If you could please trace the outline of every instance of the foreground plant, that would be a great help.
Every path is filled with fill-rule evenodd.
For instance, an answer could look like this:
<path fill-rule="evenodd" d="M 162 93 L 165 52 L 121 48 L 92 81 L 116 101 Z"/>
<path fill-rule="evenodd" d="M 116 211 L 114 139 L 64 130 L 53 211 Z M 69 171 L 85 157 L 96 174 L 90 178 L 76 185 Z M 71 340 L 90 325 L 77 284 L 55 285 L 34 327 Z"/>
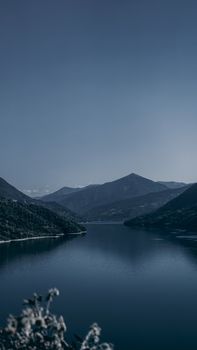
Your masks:
<path fill-rule="evenodd" d="M 58 317 L 50 312 L 50 307 L 54 297 L 59 295 L 59 290 L 55 288 L 50 290 L 45 298 L 35 293 L 31 299 L 24 300 L 24 304 L 25 306 L 20 316 L 17 317 L 10 314 L 6 327 L 0 330 L 0 350 L 14 350 L 18 349 L 23 350 L 23 349 L 30 350 L 65 350 L 63 349 L 72 350 L 113 350 L 113 345 L 106 343 L 100 343 L 101 328 L 95 323 L 90 327 L 90 330 L 84 339 L 78 336 L 75 336 L 76 340 L 71 345 L 66 342 L 65 335 L 67 328 L 62 316 Z"/>

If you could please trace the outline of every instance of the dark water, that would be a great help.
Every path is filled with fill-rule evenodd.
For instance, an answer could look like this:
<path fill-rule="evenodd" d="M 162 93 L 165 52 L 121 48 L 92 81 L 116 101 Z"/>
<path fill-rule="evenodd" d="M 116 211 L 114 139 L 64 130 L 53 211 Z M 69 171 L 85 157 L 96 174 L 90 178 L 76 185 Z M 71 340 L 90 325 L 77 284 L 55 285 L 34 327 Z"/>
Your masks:
<path fill-rule="evenodd" d="M 54 311 L 64 315 L 70 335 L 76 332 L 83 335 L 91 323 L 96 321 L 103 327 L 103 340 L 113 342 L 117 350 L 143 350 L 147 349 L 158 350 L 171 349 L 176 350 L 192 350 L 197 348 L 197 250 L 168 239 L 162 240 L 159 234 L 132 230 L 121 225 L 88 225 L 88 235 L 70 240 L 48 240 L 32 241 L 0 246 L 0 320 L 2 324 L 10 312 L 19 313 L 23 298 L 31 296 L 32 292 L 37 291 L 43 293 L 49 288 L 55 286 L 60 289 L 61 295 L 55 300 Z"/>

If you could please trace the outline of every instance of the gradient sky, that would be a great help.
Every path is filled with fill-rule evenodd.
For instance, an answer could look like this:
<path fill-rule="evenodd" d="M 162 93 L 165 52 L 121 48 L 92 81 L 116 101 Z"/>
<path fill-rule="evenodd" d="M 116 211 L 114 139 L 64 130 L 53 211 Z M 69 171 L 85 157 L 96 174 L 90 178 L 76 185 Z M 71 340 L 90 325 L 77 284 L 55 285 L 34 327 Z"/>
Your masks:
<path fill-rule="evenodd" d="M 197 25 L 196 21 L 197 7 L 197 0 L 27 0 L 0 0 L 0 161 L 0 175 L 20 188 L 48 185 L 54 186 L 71 185 L 71 186 L 105 182 L 134 172 L 156 180 L 174 180 L 197 181 Z"/>

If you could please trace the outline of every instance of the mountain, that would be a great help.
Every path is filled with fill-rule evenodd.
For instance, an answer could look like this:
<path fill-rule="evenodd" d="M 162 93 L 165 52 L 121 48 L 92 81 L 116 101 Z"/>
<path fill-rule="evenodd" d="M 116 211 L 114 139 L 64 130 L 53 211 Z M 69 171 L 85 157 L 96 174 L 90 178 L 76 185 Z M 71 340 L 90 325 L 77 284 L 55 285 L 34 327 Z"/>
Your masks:
<path fill-rule="evenodd" d="M 197 184 L 193 184 L 189 188 L 176 198 L 172 200 L 162 207 L 153 213 L 143 216 L 138 217 L 134 219 L 127 221 L 125 224 L 129 226 L 135 226 L 153 228 L 153 227 L 170 228 L 185 230 L 197 231 Z"/>
<path fill-rule="evenodd" d="M 0 176 L 0 198 L 13 199 L 23 202 L 30 202 L 31 200 L 28 196 L 24 194 L 20 191 L 15 188 L 15 187 L 11 185 L 2 178 Z"/>
<path fill-rule="evenodd" d="M 107 204 L 102 206 L 98 206 L 91 209 L 83 215 L 87 221 L 124 221 L 130 218 L 130 219 L 141 215 L 147 214 L 159 208 L 183 192 L 187 188 L 183 188 L 177 189 L 167 189 L 164 191 L 149 193 L 145 195 L 127 199 Z"/>
<path fill-rule="evenodd" d="M 153 192 L 157 192 L 162 191 L 167 189 L 166 186 L 140 176 L 135 174 L 131 174 L 120 179 L 100 185 L 90 186 L 84 188 L 77 192 L 62 196 L 58 201 L 58 203 L 81 215 L 96 206 L 103 205 L 117 201 L 125 199 L 144 195 Z"/>
<path fill-rule="evenodd" d="M 186 186 L 187 186 L 187 184 L 183 182 L 167 181 L 159 181 L 158 183 L 162 184 L 163 185 L 164 185 L 170 189 L 177 189 L 182 188 Z"/>
<path fill-rule="evenodd" d="M 21 203 L 33 204 L 36 205 L 45 207 L 49 209 L 68 220 L 75 221 L 82 221 L 82 218 L 78 215 L 74 213 L 70 210 L 59 204 L 54 201 L 55 202 L 44 202 L 40 200 L 32 199 L 34 198 L 29 197 L 11 185 L 2 178 L 0 178 L 0 198 L 15 200 L 16 200 Z"/>
<path fill-rule="evenodd" d="M 77 214 L 65 207 L 61 205 L 56 202 L 44 202 L 40 200 L 38 200 L 33 203 L 42 206 L 52 211 L 68 220 L 77 221 L 75 222 L 80 222 L 84 221 L 84 218 L 81 216 Z"/>
<path fill-rule="evenodd" d="M 0 241 L 7 241 L 15 239 L 22 239 L 26 238 L 48 236 L 65 235 L 71 233 L 76 233 L 85 230 L 82 226 L 71 221 L 67 220 L 48 209 L 43 207 L 32 204 L 28 204 L 24 202 L 19 202 L 15 200 L 4 199 L 0 199 Z"/>
<path fill-rule="evenodd" d="M 74 188 L 68 187 L 64 187 L 50 194 L 46 195 L 41 198 L 43 200 L 41 201 L 45 201 L 56 202 L 61 201 L 61 198 L 64 196 L 80 191 L 83 188 L 78 187 Z"/>

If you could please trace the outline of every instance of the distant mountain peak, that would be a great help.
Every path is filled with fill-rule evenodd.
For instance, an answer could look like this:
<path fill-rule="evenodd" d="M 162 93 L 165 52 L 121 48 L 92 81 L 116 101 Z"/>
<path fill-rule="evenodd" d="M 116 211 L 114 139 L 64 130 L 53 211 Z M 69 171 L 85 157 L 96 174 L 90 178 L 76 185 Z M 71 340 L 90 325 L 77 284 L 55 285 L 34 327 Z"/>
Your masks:
<path fill-rule="evenodd" d="M 41 199 L 44 201 L 55 201 L 59 202 L 59 198 L 61 198 L 63 197 L 79 191 L 83 189 L 84 188 L 78 187 L 71 187 L 65 186 L 54 192 L 44 196 Z"/>
<path fill-rule="evenodd" d="M 144 195 L 153 192 L 157 192 L 162 191 L 168 188 L 164 185 L 163 185 L 134 173 L 132 173 L 121 178 L 99 185 L 94 186 L 94 185 L 84 187 L 84 188 L 76 190 L 71 193 L 65 193 L 62 189 L 53 194 L 44 198 L 44 200 L 51 200 L 56 201 L 62 205 L 83 216 L 83 213 L 96 206 L 103 205 L 114 202 L 120 200 Z"/>
<path fill-rule="evenodd" d="M 122 178 L 133 177 L 144 178 L 144 177 L 136 173 L 133 172 L 129 174 L 122 177 Z"/>

